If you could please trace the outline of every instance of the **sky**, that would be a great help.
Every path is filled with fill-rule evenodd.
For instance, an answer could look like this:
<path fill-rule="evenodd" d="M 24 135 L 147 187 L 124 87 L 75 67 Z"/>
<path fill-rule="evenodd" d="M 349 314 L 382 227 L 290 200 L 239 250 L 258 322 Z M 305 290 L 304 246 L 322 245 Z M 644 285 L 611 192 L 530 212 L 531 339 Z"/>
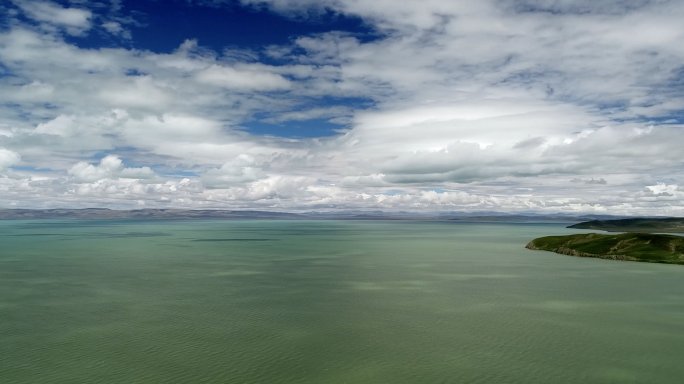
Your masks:
<path fill-rule="evenodd" d="M 684 2 L 677 0 L 427 0 L 419 1 L 297 0 L 0 0 L 0 208 L 157 208 L 261 210 L 299 212 L 320 211 L 486 212 L 684 216 L 684 22 Z"/>

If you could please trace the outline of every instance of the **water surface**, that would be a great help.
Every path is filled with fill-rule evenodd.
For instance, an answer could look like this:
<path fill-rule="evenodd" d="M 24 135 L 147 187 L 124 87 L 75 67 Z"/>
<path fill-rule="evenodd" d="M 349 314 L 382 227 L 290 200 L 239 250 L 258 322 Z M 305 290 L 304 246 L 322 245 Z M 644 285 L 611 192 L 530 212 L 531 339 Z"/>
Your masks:
<path fill-rule="evenodd" d="M 684 267 L 678 266 L 580 258 L 524 249 L 526 242 L 538 236 L 587 232 L 565 229 L 563 224 L 503 224 L 422 222 L 289 221 L 0 221 L 0 383 L 515 383 L 681 383 L 684 376 Z"/>

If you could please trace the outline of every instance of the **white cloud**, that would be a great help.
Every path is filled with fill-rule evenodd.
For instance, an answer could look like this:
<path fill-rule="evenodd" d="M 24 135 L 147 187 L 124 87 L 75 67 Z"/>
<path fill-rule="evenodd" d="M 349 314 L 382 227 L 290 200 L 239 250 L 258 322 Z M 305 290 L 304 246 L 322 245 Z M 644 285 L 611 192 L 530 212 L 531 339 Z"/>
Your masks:
<path fill-rule="evenodd" d="M 595 180 L 592 176 L 592 178 L 587 180 L 583 179 L 577 178 L 572 179 L 571 182 L 576 183 L 581 183 L 591 185 L 604 185 L 608 184 L 606 180 L 602 178 Z"/>
<path fill-rule="evenodd" d="M 134 76 L 132 81 L 120 82 L 116 82 L 119 84 L 111 84 L 100 92 L 99 97 L 112 108 L 133 109 L 141 109 L 151 111 L 165 110 L 172 105 L 173 99 L 172 93 L 164 91 L 163 85 L 156 83 L 152 77 L 148 76 Z"/>
<path fill-rule="evenodd" d="M 648 186 L 646 188 L 646 192 L 650 192 L 653 195 L 659 197 L 674 197 L 679 195 L 680 199 L 683 195 L 676 184 L 668 185 L 664 183 L 657 183 L 656 185 Z"/>
<path fill-rule="evenodd" d="M 82 34 L 83 32 L 91 27 L 90 20 L 93 14 L 87 10 L 75 8 L 65 8 L 58 4 L 50 1 L 22 0 L 13 0 L 14 3 L 29 17 L 37 21 L 59 26 L 66 28 L 67 32 L 74 35 Z"/>
<path fill-rule="evenodd" d="M 121 159 L 114 155 L 109 155 L 101 159 L 98 165 L 89 164 L 88 162 L 80 162 L 69 169 L 68 174 L 72 176 L 77 182 L 95 182 L 104 179 L 117 178 L 146 179 L 155 178 L 156 176 L 152 169 L 146 166 L 139 168 L 125 168 Z"/>
<path fill-rule="evenodd" d="M 234 89 L 243 90 L 272 90 L 287 89 L 290 85 L 288 81 L 279 75 L 261 70 L 264 67 L 245 66 L 241 69 L 217 65 L 213 65 L 210 67 L 197 73 L 196 78 L 201 83 Z"/>
<path fill-rule="evenodd" d="M 297 120 L 295 121 L 301 121 L 313 119 L 326 118 L 334 117 L 340 119 L 341 116 L 350 116 L 352 112 L 348 107 L 336 106 L 338 107 L 315 108 L 299 111 L 295 111 L 280 113 L 276 117 L 264 119 L 265 122 L 274 123 Z"/>
<path fill-rule="evenodd" d="M 108 21 L 103 23 L 102 22 L 102 27 L 108 32 L 113 35 L 121 37 L 125 39 L 131 39 L 132 37 L 131 32 L 123 27 L 120 22 L 112 21 Z"/>
<path fill-rule="evenodd" d="M 73 116 L 68 116 L 60 115 L 53 120 L 43 123 L 38 124 L 34 132 L 39 134 L 43 134 L 63 136 L 67 137 L 71 135 L 75 132 L 75 120 Z"/>
<path fill-rule="evenodd" d="M 0 207 L 9 203 L 128 206 L 142 200 L 147 206 L 194 207 L 239 207 L 298 210 L 316 209 L 497 210 L 552 212 L 652 213 L 683 212 L 681 157 L 684 127 L 679 119 L 684 99 L 681 83 L 684 3 L 673 1 L 602 1 L 529 0 L 512 2 L 427 0 L 423 2 L 327 0 L 271 0 L 254 2 L 285 14 L 312 17 L 327 9 L 360 17 L 378 32 L 378 38 L 367 42 L 343 31 L 296 37 L 287 45 L 267 47 L 264 52 L 236 48 L 217 53 L 189 39 L 174 51 L 166 54 L 125 48 L 80 49 L 55 32 L 85 33 L 95 21 L 108 33 L 127 38 L 124 19 L 102 19 L 88 11 L 40 1 L 16 1 L 16 5 L 40 26 L 13 21 L 0 34 L 0 63 L 10 75 L 0 79 L 0 148 L 0 169 L 19 164 L 42 169 L 41 173 L 9 169 L 0 180 Z M 332 138 L 294 139 L 252 135 L 240 128 L 257 116 L 267 123 L 325 119 L 347 125 L 351 129 Z M 334 101 L 347 97 L 361 98 L 369 108 L 359 108 Z M 99 153 L 119 153 L 94 164 L 81 161 Z M 260 54 L 270 55 L 284 65 L 259 64 Z M 141 167 L 125 168 L 121 157 Z"/>
<path fill-rule="evenodd" d="M 22 158 L 16 153 L 10 150 L 5 149 L 0 147 L 0 171 L 10 166 L 17 164 Z"/>
<path fill-rule="evenodd" d="M 258 161 L 254 156 L 246 154 L 241 154 L 234 159 L 224 164 L 219 168 L 211 169 L 205 172 L 201 178 L 203 185 L 209 188 L 223 188 L 240 185 L 266 178 L 267 176 L 263 169 L 266 164 Z"/>
<path fill-rule="evenodd" d="M 440 193 L 433 191 L 424 191 L 420 197 L 420 201 L 431 204 L 446 205 L 452 205 L 461 206 L 473 204 L 481 204 L 485 200 L 481 197 L 463 192 L 444 192 Z"/>

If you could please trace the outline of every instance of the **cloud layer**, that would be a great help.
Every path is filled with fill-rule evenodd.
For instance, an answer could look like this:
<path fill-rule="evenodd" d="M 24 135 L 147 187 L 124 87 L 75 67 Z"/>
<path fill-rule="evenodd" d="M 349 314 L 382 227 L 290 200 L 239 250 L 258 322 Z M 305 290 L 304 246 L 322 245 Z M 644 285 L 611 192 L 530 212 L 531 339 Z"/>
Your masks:
<path fill-rule="evenodd" d="M 377 32 L 373 40 L 340 31 L 297 36 L 287 45 L 211 50 L 191 38 L 172 52 L 162 53 L 128 48 L 125 42 L 134 39 L 121 17 L 112 19 L 84 0 L 70 7 L 51 2 L 15 0 L 9 7 L 0 40 L 0 207 L 101 206 L 124 208 L 140 204 L 158 207 L 200 207 L 287 210 L 333 210 L 354 209 L 427 211 L 593 212 L 619 214 L 684 215 L 684 153 L 680 143 L 684 142 L 684 51 L 682 47 L 684 6 L 680 1 L 570 1 L 522 0 L 512 2 L 431 0 L 419 3 L 395 1 L 299 0 L 242 1 L 244 6 L 261 7 L 298 20 L 332 12 L 359 17 Z M 325 120 L 348 126 L 333 137 L 299 139 L 291 123 Z M 78 48 L 71 39 L 97 33 L 107 34 L 121 44 L 99 49 Z M 283 126 L 284 134 L 277 137 L 252 133 L 246 126 L 255 119 Z M 364 100 L 358 105 L 344 100 Z"/>

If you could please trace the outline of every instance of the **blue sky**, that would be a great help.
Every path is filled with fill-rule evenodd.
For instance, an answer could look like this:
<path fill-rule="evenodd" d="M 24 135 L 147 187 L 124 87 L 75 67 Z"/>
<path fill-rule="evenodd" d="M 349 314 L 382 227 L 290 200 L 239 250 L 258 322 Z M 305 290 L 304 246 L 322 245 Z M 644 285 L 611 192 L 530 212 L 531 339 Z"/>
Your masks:
<path fill-rule="evenodd" d="M 262 209 L 290 211 L 327 210 L 476 211 L 682 215 L 684 196 L 682 158 L 684 95 L 682 50 L 684 3 L 666 0 L 604 1 L 599 4 L 588 0 L 444 1 L 261 0 L 152 1 L 86 0 L 10 0 L 0 4 L 0 207 L 149 207 Z"/>
<path fill-rule="evenodd" d="M 378 39 L 379 35 L 370 25 L 366 25 L 361 18 L 326 10 L 310 15 L 283 14 L 274 12 L 263 6 L 244 6 L 236 1 L 221 3 L 176 0 L 168 1 L 143 0 L 114 2 L 104 1 L 79 3 L 83 9 L 91 12 L 90 20 L 101 20 L 101 29 L 94 28 L 88 33 L 66 34 L 65 41 L 81 49 L 94 50 L 105 48 L 121 48 L 165 54 L 172 53 L 187 40 L 195 40 L 204 49 L 219 53 L 231 49 L 243 60 L 278 65 L 289 65 L 293 60 L 271 57 L 261 53 L 269 47 L 289 44 L 299 36 L 312 36 L 331 32 L 344 33 L 366 42 Z M 270 110 L 266 110 L 253 114 L 253 120 L 245 121 L 240 125 L 247 131 L 254 134 L 296 138 L 330 136 L 348 128 L 348 124 L 318 118 L 298 121 L 266 122 L 260 118 L 269 118 Z M 372 100 L 355 97 L 328 97 L 324 96 L 307 98 L 301 108 L 342 106 L 357 109 L 372 105 Z M 39 28 L 40 23 L 21 11 L 20 3 L 9 3 L 10 12 L 16 12 L 16 19 Z M 108 23 L 120 29 L 121 33 L 111 33 L 107 28 Z M 67 9 L 71 2 L 64 0 L 53 3 Z M 127 74 L 131 76 L 145 75 L 132 68 Z"/>

